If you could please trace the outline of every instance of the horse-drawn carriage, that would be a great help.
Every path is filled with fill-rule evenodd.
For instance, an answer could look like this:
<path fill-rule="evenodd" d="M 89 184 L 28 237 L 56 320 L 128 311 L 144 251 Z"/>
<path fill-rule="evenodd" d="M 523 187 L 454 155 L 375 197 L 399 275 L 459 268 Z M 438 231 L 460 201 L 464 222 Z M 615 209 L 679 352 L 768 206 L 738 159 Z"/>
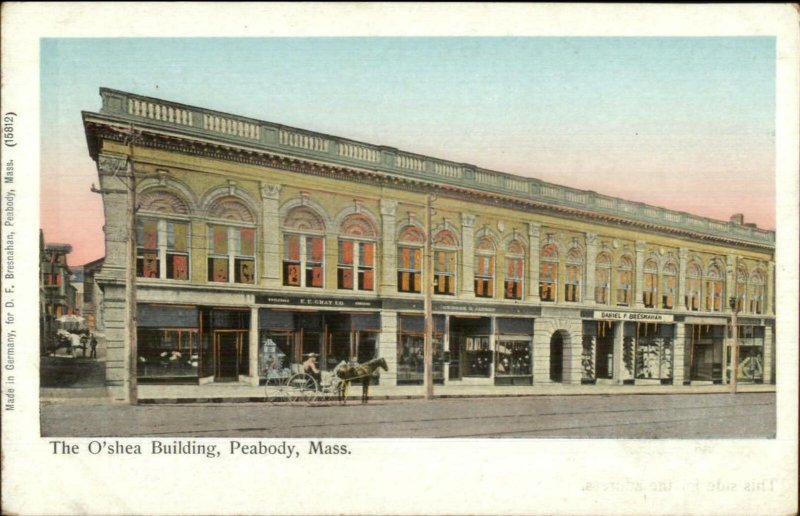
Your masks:
<path fill-rule="evenodd" d="M 320 375 L 320 381 L 307 371 L 296 372 L 280 383 L 267 381 L 267 397 L 273 399 L 286 399 L 293 402 L 303 402 L 309 404 L 322 401 L 336 400 L 342 404 L 346 403 L 350 383 L 355 381 L 362 383 L 362 403 L 367 403 L 370 379 L 378 368 L 388 370 L 385 358 L 377 358 L 362 364 L 350 365 L 342 361 L 330 372 L 322 371 Z"/>

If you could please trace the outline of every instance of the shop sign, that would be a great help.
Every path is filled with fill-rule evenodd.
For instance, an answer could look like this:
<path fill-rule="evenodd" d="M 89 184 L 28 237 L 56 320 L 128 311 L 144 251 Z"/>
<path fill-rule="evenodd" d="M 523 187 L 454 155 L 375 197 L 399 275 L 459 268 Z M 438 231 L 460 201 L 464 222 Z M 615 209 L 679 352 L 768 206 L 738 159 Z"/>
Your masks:
<path fill-rule="evenodd" d="M 594 311 L 593 318 L 603 320 L 633 321 L 646 322 L 673 322 L 673 315 L 669 314 L 657 314 L 641 312 L 626 312 L 604 311 Z"/>
<path fill-rule="evenodd" d="M 304 306 L 324 308 L 364 308 L 381 309 L 381 301 L 377 300 L 344 298 L 335 298 L 307 296 L 279 295 L 255 295 L 255 302 L 258 304 L 300 306 Z"/>

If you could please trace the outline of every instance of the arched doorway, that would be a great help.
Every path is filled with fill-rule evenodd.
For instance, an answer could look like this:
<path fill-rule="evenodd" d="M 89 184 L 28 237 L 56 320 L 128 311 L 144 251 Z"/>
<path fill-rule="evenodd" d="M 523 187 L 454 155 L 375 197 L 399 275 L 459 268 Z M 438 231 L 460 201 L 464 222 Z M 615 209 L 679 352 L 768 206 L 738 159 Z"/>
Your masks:
<path fill-rule="evenodd" d="M 556 331 L 552 336 L 550 342 L 550 381 L 560 383 L 563 381 L 563 367 L 564 345 L 564 340 L 561 331 Z"/>

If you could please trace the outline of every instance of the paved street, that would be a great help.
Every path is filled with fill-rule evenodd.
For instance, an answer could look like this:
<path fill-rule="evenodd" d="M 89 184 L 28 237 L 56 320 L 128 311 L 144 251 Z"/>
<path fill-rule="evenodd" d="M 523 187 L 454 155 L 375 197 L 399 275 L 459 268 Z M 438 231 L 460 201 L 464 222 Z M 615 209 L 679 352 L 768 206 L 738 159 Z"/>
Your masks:
<path fill-rule="evenodd" d="M 312 437 L 346 438 L 363 437 L 388 438 L 438 437 L 483 438 L 767 438 L 775 436 L 776 418 L 774 393 L 741 393 L 736 395 L 724 394 L 553 396 L 478 398 L 375 400 L 364 406 L 351 401 L 348 405 L 322 404 L 314 406 L 252 402 L 129 405 L 42 403 L 42 432 L 44 437 L 253 437 L 299 438 Z"/>

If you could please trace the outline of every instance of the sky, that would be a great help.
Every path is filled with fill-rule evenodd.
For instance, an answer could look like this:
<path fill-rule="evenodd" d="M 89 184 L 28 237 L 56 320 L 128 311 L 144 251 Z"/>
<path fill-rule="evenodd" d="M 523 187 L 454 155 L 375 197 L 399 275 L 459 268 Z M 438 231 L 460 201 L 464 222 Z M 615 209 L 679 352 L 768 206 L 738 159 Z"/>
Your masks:
<path fill-rule="evenodd" d="M 775 228 L 775 40 L 771 37 L 364 37 L 358 38 L 172 38 L 65 38 L 41 40 L 41 224 L 47 242 L 72 243 L 71 265 L 80 265 L 103 256 L 103 212 L 100 197 L 89 190 L 97 180 L 96 166 L 89 156 L 80 111 L 100 111 L 100 86 L 259 119 L 524 176 L 722 220 L 737 212 L 763 229 Z"/>

